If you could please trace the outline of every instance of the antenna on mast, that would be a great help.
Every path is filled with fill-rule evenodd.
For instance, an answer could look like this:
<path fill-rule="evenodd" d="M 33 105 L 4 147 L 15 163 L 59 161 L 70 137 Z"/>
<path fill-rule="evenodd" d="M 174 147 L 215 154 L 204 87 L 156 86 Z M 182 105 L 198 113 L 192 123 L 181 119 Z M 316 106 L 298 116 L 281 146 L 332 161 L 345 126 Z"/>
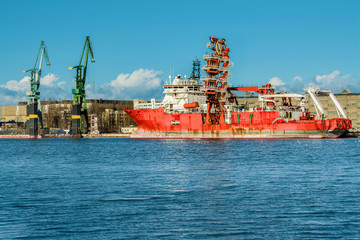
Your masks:
<path fill-rule="evenodd" d="M 191 74 L 190 77 L 191 80 L 196 80 L 199 84 L 200 80 L 200 62 L 196 57 L 195 60 L 193 62 L 193 69 Z"/>

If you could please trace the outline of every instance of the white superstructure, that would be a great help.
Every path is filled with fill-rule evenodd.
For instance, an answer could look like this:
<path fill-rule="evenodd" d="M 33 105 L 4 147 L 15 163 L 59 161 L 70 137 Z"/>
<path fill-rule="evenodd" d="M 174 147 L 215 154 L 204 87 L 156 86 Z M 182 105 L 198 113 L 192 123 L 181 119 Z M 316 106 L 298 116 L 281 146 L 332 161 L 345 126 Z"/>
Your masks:
<path fill-rule="evenodd" d="M 169 76 L 169 82 L 164 85 L 164 89 L 165 97 L 161 103 L 156 103 L 154 99 L 151 99 L 151 103 L 147 103 L 139 104 L 139 109 L 144 109 L 164 107 L 164 111 L 167 113 L 183 113 L 198 112 L 202 112 L 206 111 L 206 97 L 201 89 L 203 85 L 197 81 L 192 79 L 186 79 L 186 75 L 183 80 L 179 74 L 172 80 Z M 186 104 L 191 104 L 198 105 L 198 107 L 190 108 L 183 107 Z"/>

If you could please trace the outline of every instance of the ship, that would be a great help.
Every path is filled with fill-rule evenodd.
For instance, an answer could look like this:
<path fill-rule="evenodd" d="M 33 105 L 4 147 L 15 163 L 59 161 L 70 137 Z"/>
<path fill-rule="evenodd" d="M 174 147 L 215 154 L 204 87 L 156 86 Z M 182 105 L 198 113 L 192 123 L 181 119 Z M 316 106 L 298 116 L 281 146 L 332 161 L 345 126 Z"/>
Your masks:
<path fill-rule="evenodd" d="M 262 86 L 234 87 L 227 81 L 231 74 L 228 68 L 232 66 L 229 55 L 230 50 L 225 39 L 210 37 L 210 41 L 207 46 L 212 52 L 203 56 L 207 64 L 201 68 L 206 72 L 206 76 L 201 78 L 193 74 L 188 78 L 179 75 L 174 78 L 170 77 L 163 87 L 165 96 L 161 102 L 157 102 L 152 98 L 150 102 L 139 103 L 131 109 L 124 110 L 137 123 L 137 130 L 131 134 L 132 138 L 169 139 L 259 139 L 298 138 L 337 138 L 343 135 L 348 129 L 352 128 L 351 122 L 334 94 L 328 90 L 321 90 L 315 86 L 304 89 L 306 94 L 300 94 L 281 92 L 275 92 L 275 88 L 269 83 Z M 259 104 L 255 107 L 250 107 L 245 104 L 239 104 L 235 91 L 253 92 L 258 94 Z M 333 102 L 338 114 L 337 118 L 328 119 L 324 110 L 318 98 L 319 95 L 327 95 Z M 315 107 L 316 113 L 310 113 L 306 106 L 310 98 Z"/>

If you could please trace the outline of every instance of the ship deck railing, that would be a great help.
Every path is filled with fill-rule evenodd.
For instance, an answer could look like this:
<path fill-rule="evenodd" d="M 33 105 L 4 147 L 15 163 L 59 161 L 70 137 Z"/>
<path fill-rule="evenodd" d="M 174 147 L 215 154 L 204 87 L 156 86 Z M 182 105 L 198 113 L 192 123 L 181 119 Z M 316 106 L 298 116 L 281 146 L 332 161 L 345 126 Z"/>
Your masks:
<path fill-rule="evenodd" d="M 185 86 L 192 85 L 201 85 L 197 80 L 193 80 L 191 79 L 187 80 L 179 79 L 173 79 L 175 80 L 171 83 L 167 83 L 166 81 L 165 86 L 170 87 L 180 85 L 187 85 Z"/>
<path fill-rule="evenodd" d="M 162 106 L 162 103 L 154 103 L 156 104 L 148 103 L 143 103 L 138 105 L 138 109 L 156 109 Z"/>
<path fill-rule="evenodd" d="M 229 66 L 225 67 L 216 65 L 203 65 L 202 68 L 204 70 L 212 69 L 217 70 L 220 72 L 223 72 L 228 71 Z"/>
<path fill-rule="evenodd" d="M 229 57 L 225 57 L 217 55 L 214 55 L 212 52 L 211 54 L 207 54 L 203 55 L 203 58 L 204 60 L 209 59 L 214 59 L 226 62 L 227 61 L 229 61 Z"/>
<path fill-rule="evenodd" d="M 188 89 L 166 89 L 162 92 L 165 93 L 190 93 L 188 92 L 193 93 L 202 93 L 201 88 L 198 89 L 200 90 Z"/>

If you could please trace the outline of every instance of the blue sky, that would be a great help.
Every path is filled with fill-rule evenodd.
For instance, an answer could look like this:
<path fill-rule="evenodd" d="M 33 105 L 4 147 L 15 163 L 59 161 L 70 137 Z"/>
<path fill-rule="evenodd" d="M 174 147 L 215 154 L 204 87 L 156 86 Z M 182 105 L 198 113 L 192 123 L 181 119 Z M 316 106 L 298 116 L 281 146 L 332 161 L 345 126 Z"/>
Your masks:
<path fill-rule="evenodd" d="M 205 47 L 210 35 L 226 39 L 230 50 L 231 61 L 235 63 L 231 70 L 233 76 L 229 80 L 233 85 L 240 86 L 262 85 L 270 81 L 277 86 L 279 90 L 298 91 L 309 83 L 338 92 L 346 87 L 355 92 L 360 92 L 360 1 L 284 0 L 230 1 L 20 1 L 0 1 L 0 105 L 12 104 L 20 100 L 26 100 L 25 93 L 28 86 L 28 79 L 22 70 L 32 68 L 41 39 L 45 41 L 48 50 L 51 66 L 44 68 L 42 85 L 40 89 L 42 98 L 70 99 L 75 72 L 67 68 L 78 64 L 85 38 L 88 34 L 92 42 L 96 62 L 88 66 L 88 98 L 123 99 L 161 97 L 163 92 L 161 86 L 171 73 L 190 76 L 192 61 L 195 57 L 201 58 L 209 50 Z"/>

